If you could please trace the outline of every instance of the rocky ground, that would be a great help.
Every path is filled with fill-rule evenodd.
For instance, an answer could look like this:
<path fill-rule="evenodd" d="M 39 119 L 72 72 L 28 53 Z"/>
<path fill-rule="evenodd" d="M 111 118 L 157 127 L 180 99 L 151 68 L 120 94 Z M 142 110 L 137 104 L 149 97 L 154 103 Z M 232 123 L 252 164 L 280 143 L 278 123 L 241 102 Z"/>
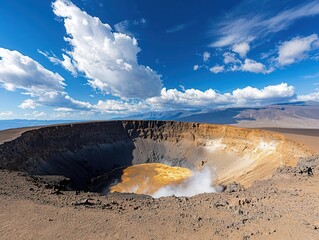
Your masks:
<path fill-rule="evenodd" d="M 247 239 L 319 239 L 319 158 L 314 157 L 307 160 L 302 160 L 296 168 L 286 167 L 278 169 L 272 178 L 268 180 L 256 182 L 252 187 L 245 189 L 238 185 L 232 184 L 222 193 L 201 194 L 191 198 L 181 197 L 171 197 L 155 199 L 147 196 L 128 194 L 112 194 L 105 196 L 96 193 L 68 191 L 68 180 L 62 177 L 30 176 L 24 173 L 0 170 L 0 233 L 1 239 Z"/>

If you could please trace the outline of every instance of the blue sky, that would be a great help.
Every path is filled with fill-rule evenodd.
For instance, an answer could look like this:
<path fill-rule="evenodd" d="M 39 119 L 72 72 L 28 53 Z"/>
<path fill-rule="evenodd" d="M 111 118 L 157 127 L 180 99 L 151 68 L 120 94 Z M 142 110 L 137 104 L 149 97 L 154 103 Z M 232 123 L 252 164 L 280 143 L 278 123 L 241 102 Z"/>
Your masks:
<path fill-rule="evenodd" d="M 300 101 L 319 101 L 319 1 L 292 1 L 284 0 L 279 2 L 258 0 L 237 1 L 145 0 L 130 1 L 126 0 L 73 0 L 43 0 L 0 0 L 0 119 L 26 118 L 31 119 L 107 119 L 119 116 L 154 111 L 226 108 L 226 107 L 259 106 L 281 102 Z"/>

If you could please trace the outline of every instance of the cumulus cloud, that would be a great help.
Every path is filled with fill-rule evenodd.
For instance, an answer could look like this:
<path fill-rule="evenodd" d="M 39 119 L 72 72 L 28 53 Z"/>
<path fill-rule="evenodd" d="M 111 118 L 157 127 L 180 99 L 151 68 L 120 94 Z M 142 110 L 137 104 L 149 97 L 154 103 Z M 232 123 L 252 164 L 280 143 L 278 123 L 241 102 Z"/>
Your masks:
<path fill-rule="evenodd" d="M 241 61 L 238 59 L 236 57 L 234 53 L 226 52 L 223 55 L 224 59 L 225 60 L 223 60 L 225 64 L 234 63 L 240 63 L 241 65 Z"/>
<path fill-rule="evenodd" d="M 63 19 L 67 35 L 65 39 L 72 48 L 67 53 L 73 65 L 79 72 L 83 72 L 88 79 L 89 84 L 95 89 L 101 90 L 102 92 L 123 98 L 139 98 L 141 99 L 154 96 L 159 95 L 162 85 L 160 76 L 148 66 L 140 65 L 137 59 L 137 55 L 140 51 L 137 40 L 134 38 L 122 33 L 113 32 L 111 27 L 107 24 L 102 23 L 99 18 L 91 16 L 77 7 L 68 0 L 57 0 L 52 4 L 55 15 Z"/>
<path fill-rule="evenodd" d="M 0 119 L 5 119 L 12 118 L 15 114 L 11 111 L 3 111 L 5 112 L 0 112 Z"/>
<path fill-rule="evenodd" d="M 224 68 L 220 68 L 219 69 L 218 64 L 216 68 L 211 68 L 210 70 L 215 73 L 217 73 L 223 71 L 229 71 L 233 72 L 240 71 L 255 73 L 259 74 L 260 73 L 264 74 L 268 74 L 274 71 L 274 67 L 270 67 L 268 68 L 262 63 L 256 61 L 252 59 L 246 58 L 246 59 L 242 61 L 238 59 L 234 53 L 228 52 L 223 53 L 224 61 L 223 59 L 225 66 L 222 67 Z"/>
<path fill-rule="evenodd" d="M 129 114 L 133 113 L 142 112 L 149 110 L 149 106 L 144 102 L 140 101 L 135 101 L 131 102 L 120 100 L 107 100 L 105 101 L 99 100 L 97 104 L 92 107 L 96 110 L 97 110 L 102 113 L 108 113 Z"/>
<path fill-rule="evenodd" d="M 278 47 L 278 56 L 276 59 L 273 55 L 277 53 L 277 48 L 261 55 L 261 59 L 267 58 L 267 61 L 261 62 L 261 60 L 246 59 L 252 42 L 257 42 L 254 46 L 260 46 L 264 41 L 268 41 L 270 34 L 276 33 L 287 29 L 296 21 L 303 18 L 319 15 L 319 2 L 315 0 L 298 4 L 293 7 L 287 8 L 288 5 L 281 2 L 272 3 L 270 2 L 251 0 L 253 1 L 242 1 L 220 21 L 216 21 L 210 33 L 214 40 L 209 46 L 216 48 L 222 48 L 225 50 L 224 57 L 225 71 L 242 71 L 267 74 L 272 72 L 281 66 L 285 66 L 307 58 L 317 61 L 319 58 L 318 53 L 312 50 L 319 48 L 319 42 L 317 34 L 313 34 L 307 37 L 297 37 L 282 43 Z M 252 12 L 251 7 L 254 4 L 256 11 Z"/>
<path fill-rule="evenodd" d="M 50 91 L 40 95 L 37 100 L 39 104 L 51 107 L 55 107 L 60 108 L 58 107 L 70 108 L 78 110 L 89 110 L 93 107 L 90 103 L 77 100 L 71 97 L 65 92 Z"/>
<path fill-rule="evenodd" d="M 0 78 L 1 86 L 12 91 L 16 90 L 20 90 L 31 98 L 24 101 L 19 107 L 23 109 L 33 109 L 39 105 L 47 106 L 55 108 L 54 118 L 71 118 L 88 117 L 94 114 L 127 114 L 140 112 L 179 109 L 198 109 L 220 107 L 255 105 L 260 105 L 275 102 L 286 101 L 290 99 L 294 96 L 294 88 L 284 83 L 278 85 L 268 86 L 262 89 L 248 87 L 241 89 L 237 89 L 229 93 L 220 93 L 215 90 L 211 89 L 204 91 L 193 89 L 184 89 L 181 92 L 176 89 L 169 89 L 163 88 L 159 96 L 149 98 L 140 100 L 118 99 L 99 101 L 95 104 L 79 101 L 69 96 L 64 90 L 65 83 L 63 78 L 59 75 L 51 72 L 32 59 L 17 52 L 4 49 L 1 49 L 1 58 L 0 62 L 1 66 L 6 66 L 0 68 Z M 35 111 L 28 115 L 29 118 L 40 118 L 49 117 L 39 112 Z M 2 113 L 0 117 L 4 118 L 12 116 L 11 113 Z M 42 80 L 40 83 L 39 78 Z"/>
<path fill-rule="evenodd" d="M 294 96 L 294 87 L 290 85 L 289 87 L 287 83 L 280 83 L 282 84 L 268 86 L 261 89 L 254 88 L 249 86 L 242 89 L 238 89 L 234 90 L 232 94 L 235 99 L 238 99 L 246 101 L 253 100 L 257 100 L 272 99 L 272 100 L 280 98 L 289 98 Z"/>
<path fill-rule="evenodd" d="M 18 106 L 22 109 L 33 109 L 40 105 L 41 104 L 39 104 L 35 101 L 32 99 L 28 99 L 26 100 Z"/>
<path fill-rule="evenodd" d="M 298 101 L 318 101 L 319 103 L 319 92 L 314 92 L 309 94 L 303 95 L 298 95 L 297 98 Z"/>
<path fill-rule="evenodd" d="M 285 102 L 291 100 L 295 97 L 294 87 L 282 82 L 281 84 L 267 86 L 261 89 L 255 88 L 249 86 L 241 89 L 237 89 L 229 93 L 220 93 L 212 89 L 209 89 L 205 91 L 201 91 L 196 89 L 187 89 L 182 92 L 175 89 L 169 89 L 163 88 L 161 92 L 161 96 L 150 98 L 146 101 L 153 110 L 159 110 L 194 109 L 198 109 L 219 107 L 242 106 L 253 106 L 279 102 Z"/>
<path fill-rule="evenodd" d="M 211 34 L 217 39 L 210 45 L 213 47 L 222 47 L 231 46 L 243 42 L 250 41 L 255 38 L 264 37 L 269 34 L 278 32 L 288 28 L 293 23 L 297 20 L 306 17 L 314 16 L 319 14 L 319 2 L 315 0 L 305 3 L 303 3 L 295 7 L 275 13 L 265 13 L 263 7 L 263 12 L 253 14 L 243 14 L 243 9 L 249 9 L 248 4 L 252 2 L 244 2 L 238 5 L 238 8 L 232 13 L 228 15 L 229 17 L 213 26 Z"/>
<path fill-rule="evenodd" d="M 224 71 L 224 66 L 221 66 L 217 65 L 215 66 L 211 68 L 210 67 L 210 71 L 216 74 Z"/>
<path fill-rule="evenodd" d="M 72 99 L 64 90 L 65 85 L 64 78 L 57 73 L 53 73 L 34 60 L 27 56 L 23 55 L 19 52 L 6 49 L 0 47 L 0 86 L 9 91 L 14 91 L 19 90 L 25 95 L 29 96 L 34 99 L 28 99 L 21 103 L 19 107 L 23 109 L 34 108 L 39 105 L 54 106 L 69 106 L 75 108 L 89 108 L 90 104 Z"/>
<path fill-rule="evenodd" d="M 250 48 L 248 43 L 246 42 L 239 43 L 232 46 L 232 52 L 225 51 L 223 55 L 223 60 L 225 65 L 225 69 L 217 68 L 211 68 L 210 70 L 215 73 L 221 72 L 217 70 L 234 71 L 243 71 L 247 72 L 268 74 L 274 71 L 276 67 L 289 65 L 298 61 L 300 61 L 309 57 L 307 53 L 308 53 L 319 48 L 319 40 L 317 34 L 313 34 L 306 37 L 296 37 L 288 41 L 283 42 L 278 48 L 278 56 L 276 59 L 277 64 L 273 64 L 267 67 L 262 63 L 245 57 Z M 245 60 L 241 60 L 237 58 L 235 53 L 238 53 Z"/>
<path fill-rule="evenodd" d="M 307 52 L 308 52 L 313 49 L 318 47 L 319 40 L 317 34 L 312 34 L 312 35 L 305 37 L 298 37 L 294 38 L 289 41 L 286 41 L 282 43 L 279 47 L 278 56 L 278 64 L 282 66 L 289 65 L 296 62 L 304 59 L 307 58 Z"/>
<path fill-rule="evenodd" d="M 150 107 L 145 100 L 141 101 L 133 100 L 123 100 L 119 99 L 117 100 L 111 99 L 113 100 L 100 100 L 95 104 L 84 106 L 90 111 L 82 111 L 79 109 L 74 109 L 69 103 L 69 107 L 59 107 L 54 109 L 54 111 L 58 112 L 58 116 L 64 117 L 73 117 L 79 114 L 83 116 L 98 115 L 103 115 L 114 114 L 123 115 L 139 113 L 149 111 Z"/>
<path fill-rule="evenodd" d="M 8 50 L 9 49 L 0 48 L 0 85 L 4 88 L 9 91 L 14 91 L 17 89 L 23 90 L 29 93 L 33 94 L 37 94 L 52 90 L 59 91 L 63 91 L 65 85 L 64 80 L 58 73 L 54 73 L 46 69 L 41 65 L 37 62 L 27 56 L 22 55 L 20 52 Z"/>
<path fill-rule="evenodd" d="M 266 68 L 264 64 L 257 62 L 251 59 L 245 59 L 245 60 L 240 69 L 243 71 L 251 72 L 256 73 L 268 73 L 269 71 L 270 70 L 266 70 Z"/>
<path fill-rule="evenodd" d="M 242 58 L 246 57 L 246 55 L 249 51 L 250 50 L 250 46 L 248 42 L 243 42 L 233 45 L 232 50 L 234 52 L 238 53 Z"/>

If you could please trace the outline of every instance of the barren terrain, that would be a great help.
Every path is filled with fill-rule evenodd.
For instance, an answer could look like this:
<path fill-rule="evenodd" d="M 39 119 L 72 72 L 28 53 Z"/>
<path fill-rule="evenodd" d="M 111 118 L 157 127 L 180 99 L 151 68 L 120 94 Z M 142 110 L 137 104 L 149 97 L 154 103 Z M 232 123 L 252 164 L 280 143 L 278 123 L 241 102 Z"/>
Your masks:
<path fill-rule="evenodd" d="M 69 190 L 70 179 L 61 176 L 31 175 L 23 169 L 9 170 L 3 168 L 0 172 L 0 229 L 1 239 L 318 239 L 319 233 L 319 173 L 319 161 L 317 157 L 308 154 L 305 137 L 312 137 L 310 149 L 318 153 L 319 140 L 314 131 L 288 130 L 287 139 L 275 134 L 268 139 L 280 139 L 291 144 L 289 138 L 301 141 L 301 145 L 295 144 L 294 148 L 299 148 L 308 156 L 297 164 L 298 160 L 294 160 L 287 165 L 279 163 L 277 171 L 267 168 L 267 177 L 263 180 L 255 180 L 245 188 L 238 184 L 227 183 L 227 189 L 221 193 L 206 193 L 191 197 L 176 197 L 154 198 L 144 195 L 113 193 L 105 195 L 84 190 Z M 0 133 L 0 137 L 2 142 L 14 139 L 26 130 L 13 130 Z M 29 145 L 27 141 L 21 141 L 19 146 Z M 285 132 L 281 129 L 271 129 L 272 131 Z M 265 133 L 256 131 L 261 137 Z M 253 135 L 245 135 L 246 140 Z M 234 136 L 241 135 L 238 130 Z M 283 163 L 290 162 L 282 158 Z M 251 145 L 252 150 L 258 145 Z M 286 143 L 281 141 L 284 149 Z M 10 148 L 14 151 L 21 151 L 14 148 Z M 248 181 L 242 181 L 244 186 Z M 242 178 L 238 177 L 239 183 Z M 271 157 L 280 156 L 276 154 Z"/>
<path fill-rule="evenodd" d="M 318 189 L 319 179 L 317 166 L 313 176 L 285 169 L 270 180 L 258 182 L 246 190 L 241 190 L 235 186 L 222 193 L 202 194 L 191 198 L 179 197 L 170 197 L 155 199 L 149 197 L 126 194 L 117 194 L 106 196 L 102 196 L 98 194 L 72 191 L 59 191 L 58 187 L 52 186 L 35 178 L 31 178 L 22 173 L 10 172 L 2 169 L 0 176 L 1 185 L 0 190 L 0 230 L 2 239 L 318 239 L 319 231 L 319 193 Z"/>

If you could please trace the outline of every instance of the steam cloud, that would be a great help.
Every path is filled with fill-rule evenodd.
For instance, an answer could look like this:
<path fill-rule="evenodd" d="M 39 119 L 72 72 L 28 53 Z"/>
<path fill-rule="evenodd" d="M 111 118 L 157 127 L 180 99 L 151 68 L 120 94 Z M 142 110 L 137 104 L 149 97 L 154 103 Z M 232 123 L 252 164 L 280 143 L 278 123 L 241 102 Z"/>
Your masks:
<path fill-rule="evenodd" d="M 194 172 L 192 176 L 189 178 L 183 181 L 181 184 L 175 185 L 166 186 L 161 188 L 151 196 L 155 198 L 170 196 L 183 196 L 190 197 L 201 193 L 205 193 L 218 192 L 221 190 L 216 186 L 216 187 L 212 186 L 213 176 L 210 169 L 205 167 L 202 171 Z"/>

